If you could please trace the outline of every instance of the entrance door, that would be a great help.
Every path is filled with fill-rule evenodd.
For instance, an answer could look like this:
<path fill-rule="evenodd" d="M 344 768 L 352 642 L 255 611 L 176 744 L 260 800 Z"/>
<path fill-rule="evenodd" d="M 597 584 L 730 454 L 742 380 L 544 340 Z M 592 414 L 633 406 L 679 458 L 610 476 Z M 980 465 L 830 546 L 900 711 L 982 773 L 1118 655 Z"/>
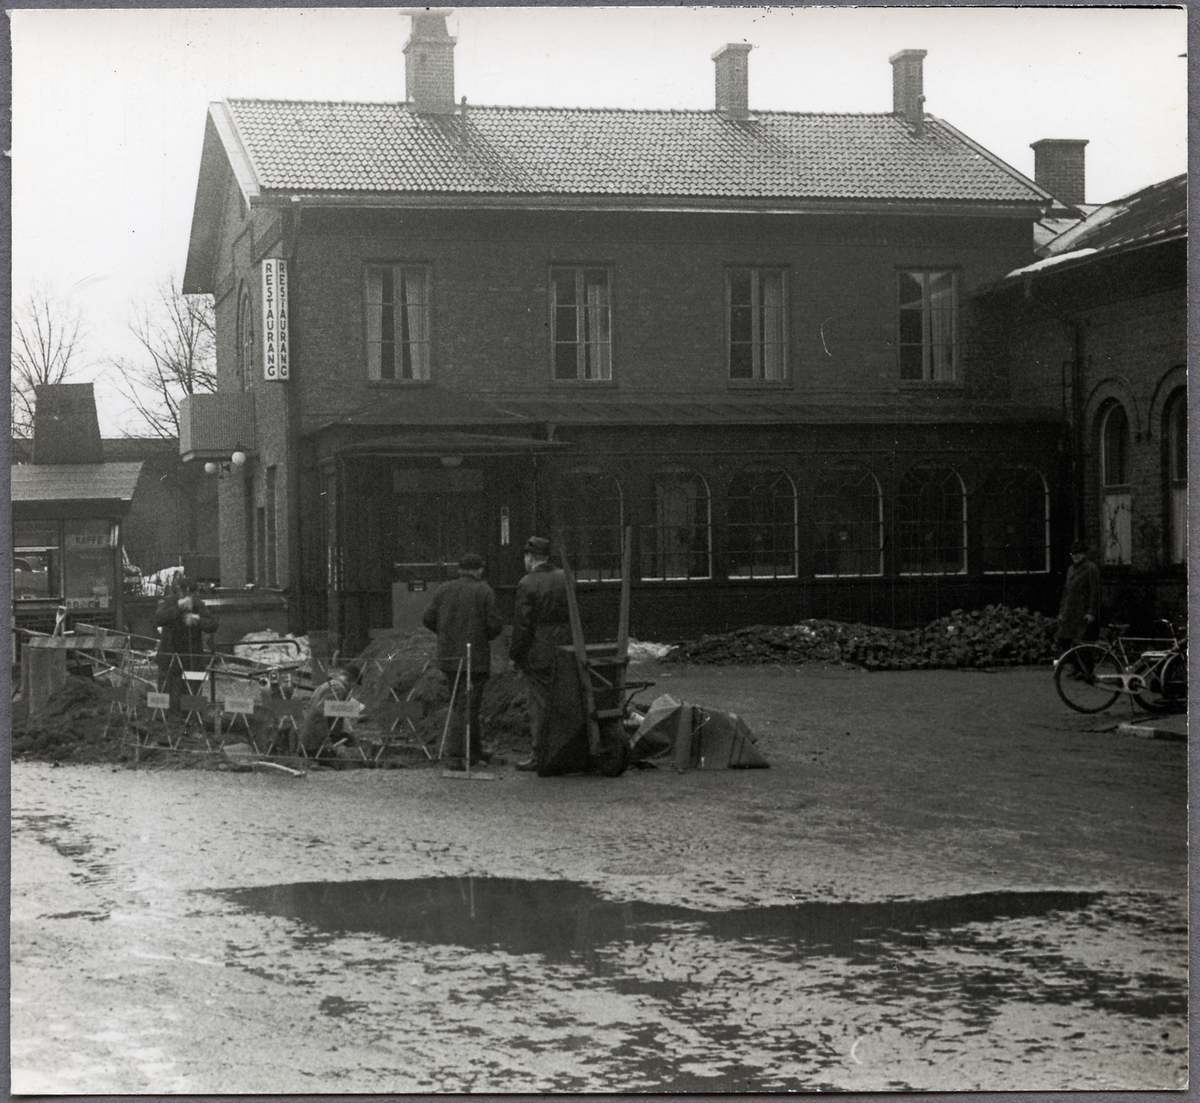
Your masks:
<path fill-rule="evenodd" d="M 483 553 L 484 515 L 482 472 L 477 470 L 427 470 L 399 469 L 393 472 L 396 543 L 393 564 L 393 624 L 396 629 L 415 630 L 435 588 L 444 579 L 454 576 L 459 558 L 469 550 Z"/>

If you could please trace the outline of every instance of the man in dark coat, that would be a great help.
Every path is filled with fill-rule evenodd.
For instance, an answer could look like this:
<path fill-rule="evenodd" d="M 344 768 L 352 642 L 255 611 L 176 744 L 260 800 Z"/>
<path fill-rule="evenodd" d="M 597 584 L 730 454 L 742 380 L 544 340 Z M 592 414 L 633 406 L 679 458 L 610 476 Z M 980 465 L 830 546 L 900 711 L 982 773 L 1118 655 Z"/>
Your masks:
<path fill-rule="evenodd" d="M 525 549 L 525 575 L 516 588 L 510 658 L 526 677 L 533 748 L 533 756 L 516 767 L 522 770 L 535 770 L 546 746 L 546 730 L 553 668 L 559 645 L 571 643 L 570 621 L 565 573 L 549 563 L 550 544 L 546 538 L 529 537 Z"/>
<path fill-rule="evenodd" d="M 455 706 L 451 726 L 450 757 L 455 760 L 468 756 L 472 765 L 486 760 L 482 750 L 481 704 L 491 665 L 490 641 L 500 634 L 503 626 L 493 590 L 483 579 L 484 561 L 478 554 L 468 552 L 460 559 L 457 578 L 440 586 L 423 617 L 424 626 L 437 634 L 436 662 L 453 686 L 458 676 L 458 685 L 454 697 Z M 464 709 L 464 701 L 467 697 L 466 656 L 470 644 L 470 693 Z M 469 716 L 470 748 L 464 748 L 464 715 Z M 464 667 L 459 677 L 460 661 Z"/>
<path fill-rule="evenodd" d="M 159 691 L 170 694 L 173 704 L 185 693 L 183 672 L 205 670 L 208 662 L 203 635 L 217 631 L 217 620 L 207 609 L 197 593 L 197 584 L 179 573 L 156 609 L 155 622 L 161 631 L 157 652 L 158 682 Z"/>
<path fill-rule="evenodd" d="M 1071 565 L 1067 571 L 1063 596 L 1058 616 L 1057 643 L 1064 648 L 1098 638 L 1099 622 L 1100 570 L 1087 556 L 1088 549 L 1085 542 L 1078 540 L 1071 545 Z"/>

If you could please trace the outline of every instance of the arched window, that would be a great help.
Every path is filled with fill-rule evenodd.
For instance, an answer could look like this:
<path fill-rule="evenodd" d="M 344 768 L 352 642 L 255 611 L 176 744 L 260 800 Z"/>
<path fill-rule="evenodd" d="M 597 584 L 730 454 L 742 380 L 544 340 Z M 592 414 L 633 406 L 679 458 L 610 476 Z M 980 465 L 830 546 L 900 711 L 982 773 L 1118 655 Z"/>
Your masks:
<path fill-rule="evenodd" d="M 554 537 L 561 533 L 569 563 L 578 580 L 585 581 L 620 578 L 623 519 L 623 498 L 620 485 L 614 476 L 599 469 L 581 467 L 567 472 L 559 481 L 552 504 Z"/>
<path fill-rule="evenodd" d="M 1048 572 L 1050 567 L 1050 520 L 1048 487 L 1042 474 L 1035 468 L 1017 465 L 1001 468 L 990 475 L 979 498 L 982 512 L 982 566 L 985 574 L 1023 574 Z"/>
<path fill-rule="evenodd" d="M 883 527 L 881 490 L 875 476 L 865 465 L 854 463 L 829 465 L 819 474 L 815 492 L 813 521 L 815 572 L 816 577 L 876 576 L 882 574 Z"/>
<path fill-rule="evenodd" d="M 252 300 L 248 289 L 243 287 L 239 300 L 237 324 L 237 364 L 239 389 L 244 390 L 252 377 L 253 365 L 254 332 Z"/>
<path fill-rule="evenodd" d="M 1168 540 L 1169 562 L 1174 563 L 1185 563 L 1187 558 L 1187 415 L 1185 391 L 1181 389 L 1171 396 L 1166 409 L 1165 425 L 1167 493 L 1169 505 L 1169 529 Z"/>
<path fill-rule="evenodd" d="M 797 577 L 797 504 L 795 486 L 784 471 L 767 467 L 754 467 L 739 473 L 730 483 L 728 494 L 728 534 L 729 574 L 731 578 L 764 578 Z"/>
<path fill-rule="evenodd" d="M 966 572 L 967 516 L 965 487 L 956 470 L 951 466 L 931 463 L 918 465 L 907 472 L 899 484 L 895 505 L 896 527 L 896 560 L 898 573 L 908 575 L 932 575 L 961 574 Z"/>
<path fill-rule="evenodd" d="M 1100 458 L 1102 493 L 1102 509 L 1101 526 L 1103 549 L 1103 559 L 1106 564 L 1129 564 L 1131 560 L 1131 497 L 1128 466 L 1129 438 L 1129 426 L 1127 414 L 1119 403 L 1113 403 L 1102 414 L 1100 434 Z"/>
<path fill-rule="evenodd" d="M 711 577 L 711 518 L 710 497 L 707 485 L 700 475 L 683 467 L 668 467 L 657 470 L 654 477 L 654 496 L 645 513 L 655 518 L 653 524 L 644 526 L 641 541 L 641 575 L 643 579 L 705 579 Z"/>

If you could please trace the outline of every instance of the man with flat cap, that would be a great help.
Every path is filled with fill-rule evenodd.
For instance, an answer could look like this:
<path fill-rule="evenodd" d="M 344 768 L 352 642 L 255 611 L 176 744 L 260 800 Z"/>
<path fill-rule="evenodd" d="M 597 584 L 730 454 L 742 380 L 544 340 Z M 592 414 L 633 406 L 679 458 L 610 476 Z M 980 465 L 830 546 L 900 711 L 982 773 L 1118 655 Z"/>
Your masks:
<path fill-rule="evenodd" d="M 545 537 L 531 536 L 526 543 L 524 560 L 526 573 L 516 587 L 510 659 L 526 678 L 533 748 L 533 755 L 516 767 L 521 770 L 535 770 L 544 750 L 553 667 L 559 646 L 571 642 L 570 621 L 566 579 L 562 570 L 554 567 L 549 563 L 550 543 Z"/>
<path fill-rule="evenodd" d="M 452 760 L 468 758 L 471 766 L 486 760 L 482 750 L 481 702 L 491 668 L 490 641 L 500 634 L 503 626 L 493 590 L 483 579 L 484 561 L 477 553 L 467 552 L 458 563 L 458 577 L 441 585 L 423 616 L 423 625 L 437 634 L 436 663 L 453 685 L 459 677 L 450 731 L 449 755 Z M 470 646 L 471 691 L 466 702 L 466 663 L 468 642 Z M 470 747 L 464 747 L 464 719 L 469 715 Z"/>

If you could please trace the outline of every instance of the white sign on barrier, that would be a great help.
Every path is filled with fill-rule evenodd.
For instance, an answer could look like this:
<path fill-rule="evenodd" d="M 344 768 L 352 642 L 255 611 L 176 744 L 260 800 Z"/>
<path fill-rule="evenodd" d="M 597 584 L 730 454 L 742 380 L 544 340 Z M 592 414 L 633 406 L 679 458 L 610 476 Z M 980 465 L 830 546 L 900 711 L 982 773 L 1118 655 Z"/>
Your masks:
<path fill-rule="evenodd" d="M 342 701 L 330 700 L 323 703 L 323 713 L 326 718 L 357 719 L 364 706 L 360 702 L 353 700 Z"/>
<path fill-rule="evenodd" d="M 243 714 L 249 715 L 253 713 L 257 702 L 253 697 L 239 697 L 230 695 L 225 698 L 223 702 L 224 712 Z"/>
<path fill-rule="evenodd" d="M 164 710 L 170 708 L 170 698 L 169 693 L 147 692 L 147 707 L 152 710 Z"/>

